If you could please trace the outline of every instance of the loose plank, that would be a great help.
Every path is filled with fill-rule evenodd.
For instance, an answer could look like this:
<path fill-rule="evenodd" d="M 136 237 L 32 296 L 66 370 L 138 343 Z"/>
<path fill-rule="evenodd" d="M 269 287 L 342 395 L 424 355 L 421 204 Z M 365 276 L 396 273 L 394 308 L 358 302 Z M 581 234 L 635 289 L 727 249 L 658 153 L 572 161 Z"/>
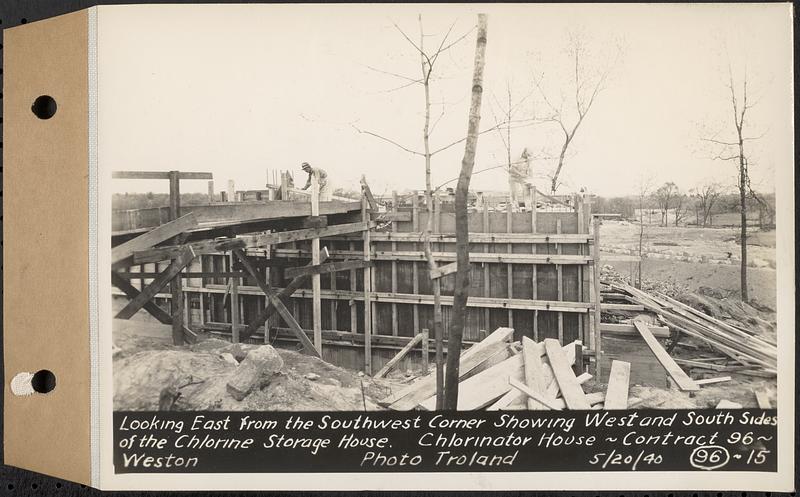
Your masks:
<path fill-rule="evenodd" d="M 695 381 L 690 378 L 671 357 L 652 334 L 649 330 L 646 324 L 637 320 L 632 321 L 642 337 L 657 359 L 682 391 L 696 391 L 700 388 Z"/>
<path fill-rule="evenodd" d="M 762 409 L 772 409 L 771 403 L 768 396 L 766 391 L 762 390 L 758 390 L 754 392 L 755 394 L 758 406 Z"/>
<path fill-rule="evenodd" d="M 612 361 L 605 398 L 604 405 L 604 410 L 623 410 L 628 408 L 628 401 L 630 374 L 630 370 L 631 366 L 629 362 L 615 360 Z"/>
<path fill-rule="evenodd" d="M 539 396 L 544 396 L 547 388 L 547 380 L 545 377 L 544 369 L 539 351 L 536 346 L 536 342 L 524 335 L 522 340 L 525 382 L 528 388 Z M 521 390 L 528 395 L 527 405 L 530 410 L 538 410 L 547 405 L 541 402 L 534 396 L 529 395 L 527 391 Z"/>
<path fill-rule="evenodd" d="M 549 399 L 540 393 L 535 391 L 512 377 L 508 377 L 509 384 L 527 396 L 537 404 L 552 410 L 560 410 L 564 408 L 554 401 L 556 399 Z"/>
<path fill-rule="evenodd" d="M 569 409 L 583 409 L 587 410 L 591 407 L 571 368 L 566 356 L 560 344 L 556 339 L 549 338 L 544 340 L 544 347 L 558 385 L 564 399 Z"/>

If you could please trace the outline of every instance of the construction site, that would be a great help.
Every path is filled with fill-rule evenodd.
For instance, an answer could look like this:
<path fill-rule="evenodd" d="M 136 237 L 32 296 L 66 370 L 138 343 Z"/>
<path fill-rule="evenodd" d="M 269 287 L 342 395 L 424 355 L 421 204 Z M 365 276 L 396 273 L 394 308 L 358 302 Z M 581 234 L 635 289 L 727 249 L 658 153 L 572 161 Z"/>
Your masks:
<path fill-rule="evenodd" d="M 289 171 L 274 174 L 264 190 L 236 191 L 231 181 L 226 191 L 216 192 L 211 173 L 118 171 L 113 178 L 169 181 L 169 206 L 113 211 L 112 243 L 114 408 L 118 410 L 435 410 L 441 392 L 456 269 L 455 208 L 450 194 L 434 194 L 431 211 L 419 193 L 375 197 L 365 177 L 361 180 L 361 199 L 337 198 L 320 202 L 316 181 L 309 191 L 293 188 Z M 617 223 L 620 214 L 593 211 L 593 195 L 547 195 L 531 186 L 526 205 L 472 193 L 468 209 L 470 282 L 458 378 L 458 410 L 697 408 L 775 407 L 777 354 L 774 314 L 740 302 L 651 284 L 649 290 L 608 266 L 637 262 L 636 256 L 605 253 L 603 223 Z M 181 206 L 181 182 L 208 180 L 208 203 Z M 425 239 L 431 243 L 431 257 L 426 257 Z M 436 318 L 437 300 L 441 307 L 441 323 Z"/>

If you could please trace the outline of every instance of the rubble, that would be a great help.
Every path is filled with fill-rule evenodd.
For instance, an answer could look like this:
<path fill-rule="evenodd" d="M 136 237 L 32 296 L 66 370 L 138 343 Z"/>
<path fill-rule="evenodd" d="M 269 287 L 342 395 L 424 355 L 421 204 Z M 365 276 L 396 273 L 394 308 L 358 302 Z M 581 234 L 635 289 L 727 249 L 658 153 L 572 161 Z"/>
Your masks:
<path fill-rule="evenodd" d="M 256 388 L 261 386 L 268 381 L 271 376 L 279 372 L 283 366 L 283 361 L 273 347 L 269 345 L 264 345 L 248 352 L 237 368 L 234 374 L 227 384 L 227 391 L 237 400 L 241 401 Z"/>

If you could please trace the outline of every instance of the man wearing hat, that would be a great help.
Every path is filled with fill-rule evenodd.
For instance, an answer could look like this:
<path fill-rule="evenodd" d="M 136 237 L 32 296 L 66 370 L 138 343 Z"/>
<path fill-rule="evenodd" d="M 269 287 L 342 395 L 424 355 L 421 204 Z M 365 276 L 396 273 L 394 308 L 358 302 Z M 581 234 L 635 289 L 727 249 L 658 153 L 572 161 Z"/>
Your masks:
<path fill-rule="evenodd" d="M 328 185 L 327 174 L 323 169 L 317 167 L 313 167 L 307 162 L 302 162 L 302 169 L 309 175 L 306 184 L 302 189 L 306 190 L 310 188 L 312 183 L 312 177 L 315 176 L 319 186 L 319 201 L 330 201 L 331 199 L 330 189 Z"/>

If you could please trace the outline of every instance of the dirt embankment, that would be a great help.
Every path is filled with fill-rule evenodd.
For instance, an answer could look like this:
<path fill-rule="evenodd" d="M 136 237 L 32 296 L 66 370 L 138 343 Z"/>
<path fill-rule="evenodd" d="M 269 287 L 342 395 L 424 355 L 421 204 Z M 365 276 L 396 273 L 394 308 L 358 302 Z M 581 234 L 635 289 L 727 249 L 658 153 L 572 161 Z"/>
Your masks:
<path fill-rule="evenodd" d="M 173 346 L 164 338 L 137 335 L 134 330 L 128 329 L 114 333 L 114 409 L 119 410 L 231 410 L 235 411 L 256 410 L 300 411 L 309 410 L 379 410 L 376 400 L 389 394 L 388 382 L 372 379 L 332 365 L 316 358 L 283 349 L 275 349 L 284 364 L 277 370 L 263 373 L 250 393 L 240 401 L 232 396 L 228 386 L 249 351 L 259 347 L 271 347 L 267 345 L 245 345 L 237 346 L 223 340 L 209 339 L 192 346 Z"/>

